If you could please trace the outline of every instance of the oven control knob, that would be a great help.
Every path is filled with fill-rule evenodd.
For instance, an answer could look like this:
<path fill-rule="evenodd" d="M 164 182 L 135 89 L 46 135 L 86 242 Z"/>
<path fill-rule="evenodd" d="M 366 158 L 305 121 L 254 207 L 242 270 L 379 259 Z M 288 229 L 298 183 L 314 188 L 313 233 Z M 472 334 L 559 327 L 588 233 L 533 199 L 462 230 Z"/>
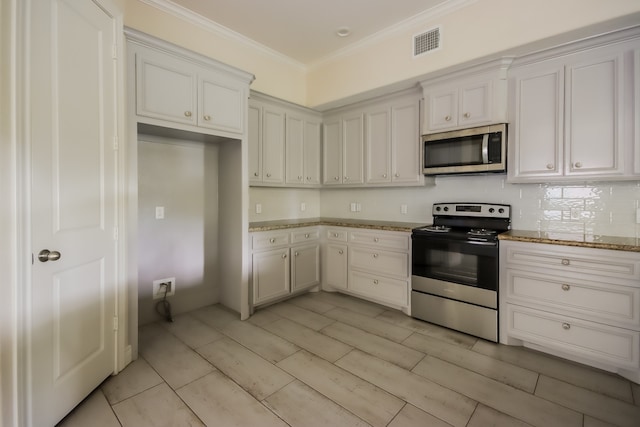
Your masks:
<path fill-rule="evenodd" d="M 501 214 L 504 213 L 505 210 L 502 208 L 500 208 L 498 212 Z"/>
<path fill-rule="evenodd" d="M 495 211 L 495 209 L 493 208 L 489 208 L 489 213 L 494 213 Z"/>
<path fill-rule="evenodd" d="M 439 211 L 437 212 L 441 211 L 441 207 L 436 207 L 436 211 Z"/>
<path fill-rule="evenodd" d="M 448 207 L 444 207 L 444 211 L 446 212 L 450 209 Z"/>

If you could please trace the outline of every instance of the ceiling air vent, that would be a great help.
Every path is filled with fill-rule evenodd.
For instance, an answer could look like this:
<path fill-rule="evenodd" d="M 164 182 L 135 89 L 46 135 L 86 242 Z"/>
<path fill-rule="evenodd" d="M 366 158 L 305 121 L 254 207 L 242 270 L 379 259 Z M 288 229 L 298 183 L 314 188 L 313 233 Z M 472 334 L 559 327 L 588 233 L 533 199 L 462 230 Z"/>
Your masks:
<path fill-rule="evenodd" d="M 436 27 L 420 34 L 414 36 L 413 56 L 415 57 L 437 50 L 441 47 L 441 27 Z"/>

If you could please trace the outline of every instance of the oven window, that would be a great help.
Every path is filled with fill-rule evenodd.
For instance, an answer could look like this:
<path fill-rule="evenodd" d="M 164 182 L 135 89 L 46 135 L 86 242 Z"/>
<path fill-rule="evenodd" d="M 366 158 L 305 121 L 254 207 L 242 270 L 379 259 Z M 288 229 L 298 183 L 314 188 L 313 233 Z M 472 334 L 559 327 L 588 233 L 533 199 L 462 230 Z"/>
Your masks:
<path fill-rule="evenodd" d="M 497 290 L 498 280 L 498 247 L 475 245 L 465 241 L 454 241 L 442 239 L 434 239 L 421 236 L 413 239 L 412 254 L 412 274 L 419 276 L 492 290 Z"/>

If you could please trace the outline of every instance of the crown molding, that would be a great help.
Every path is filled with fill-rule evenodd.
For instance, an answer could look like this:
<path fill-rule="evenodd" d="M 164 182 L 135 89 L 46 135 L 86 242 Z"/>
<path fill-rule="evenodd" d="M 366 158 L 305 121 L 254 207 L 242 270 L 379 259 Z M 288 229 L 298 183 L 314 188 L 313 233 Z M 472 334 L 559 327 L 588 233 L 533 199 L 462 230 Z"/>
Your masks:
<path fill-rule="evenodd" d="M 260 51 L 266 55 L 302 70 L 307 71 L 306 65 L 239 33 L 219 24 L 169 0 L 137 0 L 143 3 L 190 23 L 229 40 L 237 42 L 249 47 Z"/>
<path fill-rule="evenodd" d="M 477 2 L 479 0 L 449 0 L 424 11 L 407 19 L 382 30 L 332 53 L 308 65 L 308 69 L 312 69 L 354 53 L 356 51 L 372 45 L 381 41 L 395 34 L 415 27 L 424 24 L 434 25 L 428 22 L 439 18 Z"/>

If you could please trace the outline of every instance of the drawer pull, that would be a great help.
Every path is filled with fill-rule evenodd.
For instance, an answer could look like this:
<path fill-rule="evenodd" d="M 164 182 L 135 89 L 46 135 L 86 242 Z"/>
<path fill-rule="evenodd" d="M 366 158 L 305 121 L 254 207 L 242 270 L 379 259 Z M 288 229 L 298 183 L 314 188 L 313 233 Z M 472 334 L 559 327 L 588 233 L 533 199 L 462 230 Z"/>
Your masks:
<path fill-rule="evenodd" d="M 568 259 L 562 259 L 561 263 L 566 266 L 570 265 L 570 260 Z"/>
<path fill-rule="evenodd" d="M 209 115 L 204 115 L 203 117 L 205 121 L 209 121 L 211 120 L 211 116 Z"/>
<path fill-rule="evenodd" d="M 566 284 L 563 284 L 562 286 L 562 290 L 565 291 L 569 291 L 570 289 L 570 285 Z"/>
<path fill-rule="evenodd" d="M 276 239 L 274 238 L 270 238 L 269 242 L 271 243 L 275 243 Z"/>
<path fill-rule="evenodd" d="M 373 258 L 378 258 L 378 254 L 376 253 L 374 253 L 373 256 Z"/>
<path fill-rule="evenodd" d="M 375 243 L 379 242 L 379 238 L 375 237 L 374 240 L 374 242 L 377 242 Z"/>
<path fill-rule="evenodd" d="M 299 253 L 296 251 L 294 255 L 297 257 L 299 256 Z"/>
<path fill-rule="evenodd" d="M 282 257 L 283 259 L 287 258 L 287 254 L 283 254 Z"/>
<path fill-rule="evenodd" d="M 337 233 L 333 233 L 333 236 L 337 238 L 338 236 L 339 238 L 339 234 Z"/>
<path fill-rule="evenodd" d="M 373 284 L 376 285 L 379 283 L 377 279 L 375 279 L 374 281 L 373 279 Z"/>
<path fill-rule="evenodd" d="M 185 111 L 184 114 L 185 117 L 191 117 L 192 115 L 191 111 Z"/>
<path fill-rule="evenodd" d="M 562 323 L 562 328 L 566 330 L 569 330 L 571 326 L 570 324 L 566 323 Z"/>
<path fill-rule="evenodd" d="M 305 238 L 309 238 L 310 235 L 307 233 L 305 234 Z"/>
<path fill-rule="evenodd" d="M 344 253 L 343 250 L 339 250 L 339 254 L 342 255 Z"/>

